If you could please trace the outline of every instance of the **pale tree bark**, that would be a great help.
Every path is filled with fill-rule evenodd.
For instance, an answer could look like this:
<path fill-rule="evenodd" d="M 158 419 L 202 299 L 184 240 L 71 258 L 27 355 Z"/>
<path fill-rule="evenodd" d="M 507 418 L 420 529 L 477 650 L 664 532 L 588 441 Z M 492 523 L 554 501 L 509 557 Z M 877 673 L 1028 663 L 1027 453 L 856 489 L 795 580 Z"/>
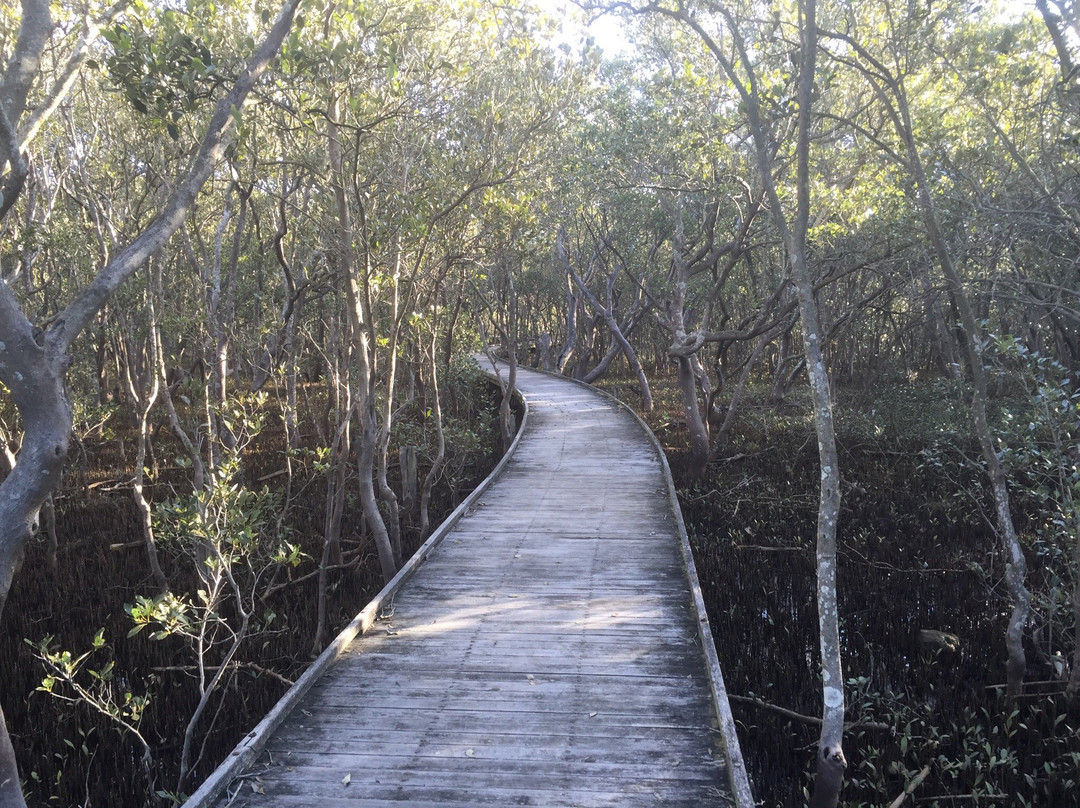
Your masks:
<path fill-rule="evenodd" d="M 1048 0 L 1035 0 L 1035 4 L 1042 17 L 1058 55 L 1063 86 L 1066 93 L 1071 95 L 1078 92 L 1080 76 L 1069 45 L 1069 38 L 1072 37 L 1074 43 L 1076 37 L 1080 36 L 1080 27 L 1075 18 L 1069 19 L 1070 15 L 1064 11 L 1066 7 L 1064 3 L 1054 2 L 1063 13 L 1055 13 L 1049 6 Z"/>
<path fill-rule="evenodd" d="M 375 389 L 375 376 L 372 358 L 374 337 L 371 331 L 372 315 L 367 279 L 370 275 L 368 250 L 364 252 L 363 278 L 358 278 L 353 253 L 353 225 L 345 189 L 338 118 L 339 99 L 332 101 L 327 123 L 327 133 L 331 180 L 337 210 L 339 230 L 338 251 L 338 267 L 343 276 L 347 299 L 353 352 L 356 363 L 355 407 L 359 423 L 357 461 L 361 506 L 374 537 L 384 580 L 388 582 L 398 571 L 389 534 L 379 509 L 374 482 L 378 432 Z"/>
<path fill-rule="evenodd" d="M 132 483 L 132 493 L 139 515 L 148 562 L 157 587 L 162 592 L 168 591 L 168 582 L 160 565 L 153 528 L 152 508 L 145 494 L 145 466 L 149 436 L 150 415 L 157 401 L 161 385 L 156 353 L 158 345 L 156 310 L 153 298 L 155 285 L 148 279 L 146 295 L 146 305 L 149 333 L 146 339 L 144 351 L 146 355 L 136 358 L 140 351 L 131 335 L 132 330 L 127 324 L 126 318 L 121 312 L 120 321 L 127 348 L 128 360 L 125 364 L 125 377 L 130 398 L 135 409 L 136 421 L 136 457 L 134 463 Z"/>
<path fill-rule="evenodd" d="M 1031 609 L 1031 597 L 1026 585 L 1026 562 L 1012 516 L 1007 476 L 995 446 L 987 415 L 989 392 L 982 356 L 978 322 L 966 286 L 958 271 L 939 221 L 935 200 L 915 137 L 915 129 L 903 77 L 894 74 L 850 35 L 829 32 L 825 35 L 848 45 L 859 61 L 853 64 L 867 80 L 882 103 L 898 136 L 903 143 L 907 158 L 900 163 L 909 173 L 914 184 L 918 209 L 950 295 L 958 313 L 963 331 L 962 346 L 971 376 L 971 413 L 973 430 L 979 443 L 994 504 L 998 537 L 1006 563 L 1004 580 L 1012 602 L 1012 609 L 1005 633 L 1007 685 L 1007 695 L 1017 697 L 1022 690 L 1027 664 L 1023 640 Z"/>
<path fill-rule="evenodd" d="M 325 502 L 323 553 L 320 560 L 317 591 L 317 623 L 312 651 L 314 655 L 321 653 L 326 643 L 328 616 L 328 567 L 340 565 L 342 558 L 340 541 L 345 502 L 347 469 L 349 464 L 349 451 L 351 440 L 351 423 L 354 413 L 350 387 L 347 381 L 351 340 L 337 340 L 338 347 L 327 373 L 332 392 L 335 423 L 334 439 L 331 445 Z"/>
<path fill-rule="evenodd" d="M 22 0 L 22 12 L 19 31 L 13 52 L 0 83 L 0 220 L 8 213 L 22 191 L 28 170 L 17 128 L 25 109 L 27 96 L 39 72 L 42 53 L 54 27 L 50 12 L 48 0 Z"/>
<path fill-rule="evenodd" d="M 686 239 L 681 200 L 677 198 L 671 208 L 675 224 L 672 239 L 671 291 L 662 308 L 656 312 L 657 319 L 670 333 L 672 341 L 667 350 L 668 357 L 676 363 L 678 386 L 681 394 L 684 416 L 691 443 L 687 474 L 696 478 L 703 474 L 711 456 L 709 424 L 699 401 L 699 389 L 707 405 L 711 402 L 710 381 L 698 355 L 706 343 L 749 339 L 771 328 L 762 323 L 746 332 L 710 332 L 713 307 L 722 306 L 721 294 L 727 279 L 745 251 L 751 225 L 761 208 L 761 198 L 755 198 L 748 185 L 743 183 L 746 204 L 739 212 L 740 223 L 732 239 L 717 243 L 716 234 L 720 205 L 712 205 L 702 224 L 702 235 L 698 244 L 691 246 Z M 699 315 L 693 315 L 690 294 L 692 280 L 708 272 L 714 279 L 704 298 Z M 765 306 L 764 313 L 771 313 L 779 295 L 775 292 Z"/>
<path fill-rule="evenodd" d="M 438 384 L 436 353 L 438 312 L 434 311 L 430 342 L 427 353 L 432 391 L 432 418 L 436 429 L 437 449 L 436 456 L 423 482 L 420 500 L 420 532 L 422 537 L 426 538 L 430 529 L 429 509 L 434 485 L 444 465 L 446 453 L 446 446 L 440 395 Z"/>
<path fill-rule="evenodd" d="M 131 4 L 131 0 L 120 0 L 104 12 L 100 19 L 95 20 L 88 16 L 84 19 L 83 30 L 61 73 L 54 82 L 46 98 L 39 103 L 19 130 L 20 151 L 25 152 L 29 144 L 36 136 L 46 121 L 52 116 L 69 93 L 90 53 L 90 48 L 99 37 L 102 28 L 109 25 L 124 10 Z"/>
<path fill-rule="evenodd" d="M 164 359 L 164 352 L 161 339 L 160 328 L 154 328 L 150 334 L 155 344 L 154 355 L 156 362 L 155 370 L 157 374 L 160 393 L 172 431 L 184 448 L 192 464 L 192 485 L 194 491 L 201 491 L 205 487 L 207 476 L 200 448 L 201 438 L 197 444 L 183 427 L 173 401 L 167 378 L 167 370 Z M 163 299 L 162 278 L 160 273 L 155 273 L 151 279 L 154 287 L 153 293 L 159 300 Z"/>
<path fill-rule="evenodd" d="M 517 366 L 517 297 L 511 273 L 508 268 L 508 318 L 507 327 L 503 333 L 504 347 L 507 355 L 508 371 L 508 377 L 500 404 L 500 426 L 503 452 L 508 451 L 512 443 L 516 430 L 512 428 L 513 415 L 511 409 L 512 398 L 516 390 Z"/>
<path fill-rule="evenodd" d="M 567 302 L 566 325 L 566 339 L 557 359 L 555 368 L 557 372 L 561 374 L 565 373 L 570 361 L 578 352 L 579 339 L 577 318 L 579 303 L 579 299 L 574 292 L 574 285 L 571 278 L 566 277 L 566 298 Z"/>
<path fill-rule="evenodd" d="M 273 241 L 274 254 L 282 273 L 283 300 L 280 325 L 277 333 L 271 336 L 256 370 L 252 385 L 253 391 L 259 391 L 276 371 L 280 364 L 284 363 L 285 400 L 283 404 L 286 443 L 289 449 L 298 449 L 301 445 L 298 423 L 297 398 L 297 388 L 299 371 L 297 342 L 298 324 L 302 317 L 310 282 L 302 264 L 298 264 L 295 269 L 285 253 L 284 240 L 289 231 L 286 204 L 286 196 L 297 189 L 295 185 L 290 188 L 288 179 L 283 171 L 282 184 L 284 190 L 279 200 L 278 222 Z M 305 198 L 304 209 L 308 206 Z"/>
<path fill-rule="evenodd" d="M 847 763 L 843 750 L 845 698 L 841 656 L 837 578 L 837 524 L 840 506 L 840 473 L 833 420 L 829 379 L 822 352 L 824 334 L 811 280 L 807 254 L 807 238 L 810 214 L 810 150 L 817 43 L 816 0 L 800 0 L 801 61 L 798 89 L 798 131 L 796 145 L 797 205 L 792 228 L 782 227 L 799 304 L 805 357 L 814 408 L 814 419 L 819 445 L 820 482 L 816 550 L 817 596 L 823 688 L 823 724 L 819 739 L 816 776 L 810 808 L 832 808 L 837 805 Z M 770 178 L 768 182 L 774 210 L 779 214 L 780 202 Z M 758 152 L 764 158 L 765 143 L 758 142 Z"/>
<path fill-rule="evenodd" d="M 823 689 L 822 728 L 818 744 L 817 767 L 811 808 L 833 808 L 837 805 L 847 763 L 843 750 L 844 701 L 836 578 L 837 567 L 836 534 L 840 500 L 840 479 L 828 377 L 822 352 L 823 331 L 815 298 L 807 252 L 807 235 L 810 211 L 810 147 L 817 44 L 816 0 L 799 0 L 800 53 L 798 67 L 796 165 L 796 208 L 790 222 L 776 185 L 771 135 L 761 115 L 759 91 L 752 58 L 729 11 L 721 5 L 717 10 L 724 17 L 742 73 L 696 17 L 681 6 L 674 10 L 654 3 L 644 9 L 670 16 L 695 31 L 733 84 L 744 105 L 762 179 L 773 218 L 787 253 L 788 267 L 795 286 L 802 326 L 804 354 L 810 383 L 819 448 L 820 479 L 816 545 L 817 598 Z"/>
<path fill-rule="evenodd" d="M 591 384 L 603 377 L 614 360 L 622 352 L 618 342 L 613 340 L 606 353 L 596 365 L 584 376 L 583 381 Z M 648 304 L 639 304 L 635 303 L 625 315 L 619 325 L 621 333 L 628 339 L 641 321 L 648 312 Z"/>
<path fill-rule="evenodd" d="M 385 387 L 384 397 L 381 403 L 376 458 L 376 475 L 379 497 L 386 507 L 387 513 L 386 522 L 396 566 L 400 566 L 402 559 L 400 504 L 388 481 L 388 467 L 390 434 L 394 412 L 394 400 L 398 370 L 398 349 L 400 334 L 402 248 L 399 235 L 394 252 L 394 266 L 391 276 L 391 306 L 387 339 Z"/>
<path fill-rule="evenodd" d="M 474 308 L 474 319 L 480 332 L 483 349 L 491 365 L 494 377 L 500 388 L 501 393 L 500 410 L 500 428 L 501 446 L 504 453 L 508 450 L 515 434 L 511 427 L 512 415 L 511 404 L 516 391 L 517 368 L 516 341 L 513 336 L 516 332 L 516 296 L 511 278 L 509 278 L 509 293 L 506 309 L 507 322 L 505 326 L 497 319 L 501 313 L 497 303 L 486 301 L 493 318 L 493 324 L 507 354 L 508 373 L 504 381 L 494 349 L 489 339 L 485 321 L 478 308 Z"/>
<path fill-rule="evenodd" d="M 647 413 L 653 409 L 653 401 L 650 387 L 643 368 L 636 352 L 623 332 L 610 306 L 602 304 L 589 288 L 574 268 L 567 254 L 565 246 L 565 229 L 560 227 L 556 239 L 556 254 L 564 269 L 594 309 L 603 319 L 613 339 L 626 358 L 631 371 L 637 379 L 642 402 L 642 407 Z"/>
<path fill-rule="evenodd" d="M 672 346 L 668 348 L 669 357 L 677 364 L 677 384 L 681 395 L 685 422 L 690 438 L 690 456 L 688 462 L 687 474 L 693 478 L 698 478 L 704 473 L 709 459 L 710 443 L 707 423 L 702 415 L 698 399 L 697 376 L 694 365 L 694 356 L 704 343 L 700 335 L 691 336 L 687 330 L 687 296 L 690 278 L 688 265 L 684 258 L 685 244 L 682 211 L 676 207 L 673 253 L 673 286 L 671 297 L 667 300 L 664 323 L 672 335 Z"/>
<path fill-rule="evenodd" d="M 265 71 L 292 24 L 299 0 L 287 0 L 268 34 L 229 91 L 220 99 L 193 163 L 156 218 L 129 245 L 114 256 L 45 329 L 36 328 L 24 314 L 10 286 L 0 281 L 0 380 L 8 389 L 21 417 L 24 434 L 15 469 L 0 484 L 0 612 L 1 616 L 17 565 L 28 540 L 36 533 L 41 505 L 57 485 L 67 455 L 73 417 L 64 386 L 72 343 L 119 287 L 181 226 L 206 180 L 225 153 L 234 124 L 233 109 L 241 109 L 249 92 Z M 5 147 L 24 110 L 26 95 L 37 74 L 42 50 L 52 25 L 44 0 L 24 0 L 22 26 L 16 49 L 0 87 L 0 142 Z M 0 741 L 0 808 L 21 808 L 25 805 L 18 782 L 11 744 L 5 730 Z M 7 195 L 2 204 L 9 209 L 15 198 Z M 5 178 L 3 186 L 6 195 L 10 185 Z"/>

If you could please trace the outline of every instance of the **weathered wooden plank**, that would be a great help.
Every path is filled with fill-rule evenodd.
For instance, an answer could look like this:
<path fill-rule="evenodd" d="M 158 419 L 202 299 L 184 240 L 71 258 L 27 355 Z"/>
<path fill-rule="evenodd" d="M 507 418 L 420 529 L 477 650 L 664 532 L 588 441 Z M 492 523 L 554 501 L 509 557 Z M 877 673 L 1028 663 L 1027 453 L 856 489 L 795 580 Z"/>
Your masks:
<path fill-rule="evenodd" d="M 485 761 L 463 755 L 456 759 L 437 758 L 421 761 L 411 758 L 386 758 L 383 766 L 372 756 L 337 756 L 327 759 L 325 766 L 292 765 L 288 759 L 279 760 L 279 766 L 262 776 L 266 787 L 283 794 L 306 795 L 313 799 L 341 795 L 344 790 L 342 780 L 350 774 L 349 793 L 370 792 L 381 784 L 405 790 L 440 789 L 460 796 L 478 791 L 477 787 L 540 794 L 570 789 L 593 794 L 633 793 L 639 791 L 678 793 L 689 784 L 715 785 L 715 771 L 681 764 L 677 761 L 643 768 L 595 763 L 564 763 L 557 766 L 545 761 L 533 764 L 526 761 Z"/>
<path fill-rule="evenodd" d="M 468 742 L 474 738 L 527 738 L 531 744 L 541 746 L 551 743 L 570 743 L 588 745 L 599 739 L 620 738 L 635 743 L 648 741 L 668 745 L 681 739 L 691 738 L 698 742 L 720 741 L 716 730 L 697 725 L 643 725 L 634 722 L 634 717 L 595 713 L 557 714 L 554 718 L 550 712 L 517 713 L 512 722 L 485 722 L 481 730 L 478 720 L 488 717 L 484 711 L 447 711 L 432 717 L 431 726 L 422 736 L 418 736 L 410 716 L 402 716 L 384 708 L 374 720 L 370 714 L 375 710 L 367 709 L 362 716 L 323 715 L 315 725 L 287 724 L 275 734 L 272 745 L 286 745 L 324 740 L 345 745 L 370 741 L 370 727 L 379 727 L 381 739 L 399 742 L 421 738 L 427 743 L 448 739 Z"/>
<path fill-rule="evenodd" d="M 406 804 L 411 808 L 472 808 L 476 806 L 536 806 L 540 808 L 671 808 L 696 808 L 701 805 L 716 804 L 719 796 L 715 787 L 710 784 L 689 783 L 676 785 L 634 786 L 625 787 L 618 792 L 608 793 L 566 787 L 528 792 L 494 785 L 482 791 L 463 792 L 455 787 L 376 784 L 359 789 L 352 786 L 339 786 L 341 790 L 317 795 L 318 808 L 392 808 Z M 268 790 L 268 785 L 253 778 L 236 786 L 241 795 L 230 802 L 230 808 L 253 808 L 270 804 L 284 808 L 311 808 L 313 796 L 305 792 L 288 794 Z M 264 794 L 255 794 L 254 788 L 262 789 Z"/>
<path fill-rule="evenodd" d="M 353 641 L 266 744 L 267 769 L 252 771 L 233 804 L 271 808 L 317 804 L 322 808 L 407 804 L 411 806 L 520 805 L 634 808 L 639 805 L 728 806 L 725 744 L 712 699 L 694 601 L 661 460 L 631 416 L 592 393 L 559 380 L 523 371 L 519 383 L 531 400 L 528 422 L 499 480 L 473 502 L 415 575 L 382 608 L 383 615 L 366 636 Z"/>
<path fill-rule="evenodd" d="M 448 738 L 433 733 L 407 739 L 370 738 L 354 740 L 351 745 L 343 739 L 325 739 L 313 742 L 292 741 L 289 745 L 277 740 L 266 747 L 285 766 L 294 769 L 302 766 L 344 768 L 378 767 L 404 772 L 491 771 L 528 776 L 550 776 L 554 765 L 564 777 L 576 773 L 585 776 L 615 776 L 631 779 L 688 779 L 692 774 L 697 779 L 714 779 L 715 767 L 712 755 L 702 752 L 687 753 L 681 746 L 645 740 L 629 739 L 613 744 L 611 738 L 597 738 L 588 744 L 565 736 L 509 735 L 487 738 L 480 736 Z"/>

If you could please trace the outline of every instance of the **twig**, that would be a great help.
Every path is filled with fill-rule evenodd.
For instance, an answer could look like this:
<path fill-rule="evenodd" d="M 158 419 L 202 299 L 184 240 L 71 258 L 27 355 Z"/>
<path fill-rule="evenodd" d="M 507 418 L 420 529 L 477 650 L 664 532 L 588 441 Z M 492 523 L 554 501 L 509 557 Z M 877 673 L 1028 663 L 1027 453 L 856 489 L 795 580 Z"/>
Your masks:
<path fill-rule="evenodd" d="M 291 586 L 301 583 L 318 575 L 323 570 L 328 571 L 344 570 L 356 567 L 362 557 L 358 552 L 355 557 L 341 564 L 333 565 L 328 565 L 324 568 L 314 570 L 299 577 L 291 579 L 281 583 L 274 583 L 268 587 L 260 596 L 260 600 L 265 601 L 278 592 Z"/>
<path fill-rule="evenodd" d="M 1027 681 L 1023 683 L 1025 687 L 1044 685 L 1066 685 L 1065 681 L 1057 679 L 1052 680 Z M 991 685 L 987 685 L 984 689 L 1005 689 L 1009 686 L 1006 684 L 995 684 Z"/>
<path fill-rule="evenodd" d="M 254 663 L 232 662 L 226 666 L 233 668 L 245 668 L 250 669 L 260 674 L 276 679 L 290 688 L 295 682 L 271 670 Z M 153 667 L 152 670 L 156 672 L 187 672 L 198 671 L 200 667 L 193 665 L 180 665 L 178 666 L 165 666 Z M 217 670 L 222 666 L 211 666 L 209 665 L 204 668 L 210 670 Z"/>
<path fill-rule="evenodd" d="M 753 545 L 734 545 L 734 549 L 741 550 L 750 550 L 768 552 L 790 551 L 791 552 L 804 552 L 813 549 L 808 547 L 789 547 L 775 546 Z"/>
<path fill-rule="evenodd" d="M 727 699 L 734 702 L 758 707 L 765 710 L 770 711 L 788 718 L 816 726 L 821 726 L 822 719 L 796 712 L 787 708 L 772 704 L 756 697 L 748 697 L 729 694 Z M 845 728 L 876 729 L 890 732 L 894 729 L 892 725 L 878 722 L 857 721 L 845 723 Z"/>
<path fill-rule="evenodd" d="M 912 793 L 925 779 L 931 771 L 931 767 L 927 765 L 910 781 L 903 791 L 889 806 L 889 808 L 899 808 Z"/>
<path fill-rule="evenodd" d="M 998 801 L 1011 799 L 1010 795 L 991 795 L 970 793 L 972 794 L 956 795 L 932 796 L 914 798 L 914 802 L 942 801 L 946 800 L 955 801 L 980 800 Z"/>

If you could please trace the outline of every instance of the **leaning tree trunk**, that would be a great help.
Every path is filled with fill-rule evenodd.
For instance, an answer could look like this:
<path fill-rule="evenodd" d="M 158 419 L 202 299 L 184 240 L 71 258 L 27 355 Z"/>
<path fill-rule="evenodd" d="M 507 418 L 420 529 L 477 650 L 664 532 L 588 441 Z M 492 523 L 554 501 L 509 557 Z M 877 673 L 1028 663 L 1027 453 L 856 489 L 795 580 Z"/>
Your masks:
<path fill-rule="evenodd" d="M 1005 582 L 1013 604 L 1006 630 L 1005 642 L 1007 651 L 1007 693 L 1012 699 L 1020 695 L 1027 668 L 1026 654 L 1023 643 L 1026 626 L 1031 612 L 1031 596 L 1026 587 L 1026 562 L 1012 516 L 1006 472 L 994 444 L 987 413 L 989 398 L 987 380 L 980 347 L 978 326 L 967 291 L 953 261 L 937 218 L 936 208 L 914 136 L 907 100 L 902 88 L 896 85 L 898 116 L 895 120 L 904 138 L 922 217 L 950 293 L 959 313 L 963 332 L 963 347 L 972 378 L 971 411 L 973 428 L 980 446 L 994 503 L 999 538 L 1006 561 Z"/>
<path fill-rule="evenodd" d="M 836 533 L 840 499 L 840 480 L 828 378 L 822 352 L 823 336 L 807 258 L 807 235 L 810 213 L 810 146 L 817 43 L 816 0 L 802 0 L 800 4 L 800 59 L 797 97 L 796 180 L 796 210 L 790 224 L 775 183 L 771 132 L 762 120 L 756 82 L 748 85 L 725 49 L 724 50 L 689 12 L 658 9 L 695 31 L 731 80 L 744 103 L 759 168 L 774 220 L 783 240 L 796 290 L 803 330 L 803 344 L 814 409 L 814 422 L 819 444 L 820 480 L 816 553 L 817 593 L 820 649 L 822 659 L 823 707 L 812 808 L 833 808 L 837 805 L 847 763 L 842 747 L 844 724 L 844 699 L 838 612 Z M 753 76 L 754 65 L 729 11 L 721 6 L 719 10 L 729 24 L 742 68 Z"/>
<path fill-rule="evenodd" d="M 566 336 L 564 344 L 558 355 L 555 368 L 558 373 L 564 374 L 571 360 L 579 350 L 579 339 L 577 317 L 579 301 L 574 292 L 574 283 L 568 274 L 566 280 Z"/>
<path fill-rule="evenodd" d="M 1014 698 L 1021 693 L 1027 665 L 1023 643 L 1026 626 L 1031 610 L 1031 598 L 1026 586 L 1026 561 L 1013 521 L 1006 473 L 995 448 L 987 414 L 989 395 L 980 346 L 978 324 L 964 283 L 958 272 L 939 222 L 933 194 L 920 153 L 902 75 L 893 75 L 885 65 L 850 35 L 830 32 L 826 36 L 845 42 L 865 65 L 861 69 L 871 82 L 888 115 L 896 133 L 904 145 L 907 160 L 896 159 L 909 173 L 915 187 L 917 204 L 930 242 L 945 279 L 949 293 L 958 313 L 963 331 L 961 343 L 972 378 L 971 411 L 973 430 L 979 443 L 994 503 L 998 536 L 1006 562 L 1005 582 L 1013 604 L 1006 631 L 1005 641 L 1007 652 L 1007 694 Z"/>
<path fill-rule="evenodd" d="M 573 268 L 566 253 L 563 243 L 564 231 L 560 229 L 556 241 L 557 254 L 566 271 L 597 313 L 602 317 L 613 338 L 626 358 L 629 366 L 637 379 L 642 400 L 642 409 L 648 413 L 653 410 L 653 401 L 648 380 L 636 352 L 624 334 L 611 309 L 600 302 Z"/>
<path fill-rule="evenodd" d="M 185 221 L 198 193 L 224 155 L 235 123 L 234 110 L 242 108 L 248 93 L 266 69 L 292 25 L 299 0 L 286 0 L 273 26 L 229 91 L 220 99 L 194 160 L 156 218 L 106 265 L 43 330 L 35 327 L 24 314 L 10 287 L 0 280 L 0 381 L 8 389 L 23 421 L 24 438 L 15 469 L 0 484 L 0 616 L 4 608 L 16 568 L 26 543 L 37 530 L 40 506 L 59 483 L 61 470 L 68 451 L 73 415 L 64 384 L 72 343 L 117 290 Z M 47 2 L 23 0 L 23 17 L 13 57 L 0 85 L 0 142 L 14 143 L 14 130 L 24 110 L 26 97 L 39 69 L 41 53 L 52 26 Z M 0 808 L 22 808 L 26 805 L 21 793 L 12 747 L 0 712 Z M 15 150 L 15 165 L 4 180 L 0 218 L 10 209 L 22 187 L 17 175 L 25 176 L 25 163 Z"/>
<path fill-rule="evenodd" d="M 388 481 L 388 465 L 390 432 L 393 418 L 396 383 L 398 372 L 398 348 L 400 337 L 400 265 L 403 256 L 400 243 L 395 248 L 394 269 L 391 281 L 391 310 L 388 318 L 390 331 L 387 337 L 385 387 L 384 397 L 381 403 L 381 415 L 377 440 L 376 475 L 380 502 L 385 506 L 387 513 L 385 520 L 390 538 L 396 566 L 400 566 L 402 559 L 401 524 L 401 511 L 399 501 Z"/>

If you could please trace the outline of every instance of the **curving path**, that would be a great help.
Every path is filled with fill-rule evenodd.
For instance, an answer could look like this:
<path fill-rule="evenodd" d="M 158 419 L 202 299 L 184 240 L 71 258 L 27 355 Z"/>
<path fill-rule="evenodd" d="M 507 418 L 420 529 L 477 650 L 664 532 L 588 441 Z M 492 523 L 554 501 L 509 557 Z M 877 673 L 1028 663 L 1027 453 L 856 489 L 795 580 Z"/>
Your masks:
<path fill-rule="evenodd" d="M 744 799 L 733 801 L 727 749 L 712 684 L 719 688 L 720 714 L 730 716 L 715 662 L 712 675 L 699 635 L 700 618 L 664 471 L 657 449 L 634 417 L 588 387 L 522 369 L 518 382 L 530 408 L 516 451 L 497 477 L 379 611 L 367 633 L 345 645 L 275 730 L 253 733 L 263 750 L 237 748 L 255 761 L 237 780 L 231 771 L 215 778 L 226 789 L 214 802 L 209 784 L 191 805 L 334 808 L 534 805 L 549 808 L 747 805 L 736 742 L 735 789 Z"/>

